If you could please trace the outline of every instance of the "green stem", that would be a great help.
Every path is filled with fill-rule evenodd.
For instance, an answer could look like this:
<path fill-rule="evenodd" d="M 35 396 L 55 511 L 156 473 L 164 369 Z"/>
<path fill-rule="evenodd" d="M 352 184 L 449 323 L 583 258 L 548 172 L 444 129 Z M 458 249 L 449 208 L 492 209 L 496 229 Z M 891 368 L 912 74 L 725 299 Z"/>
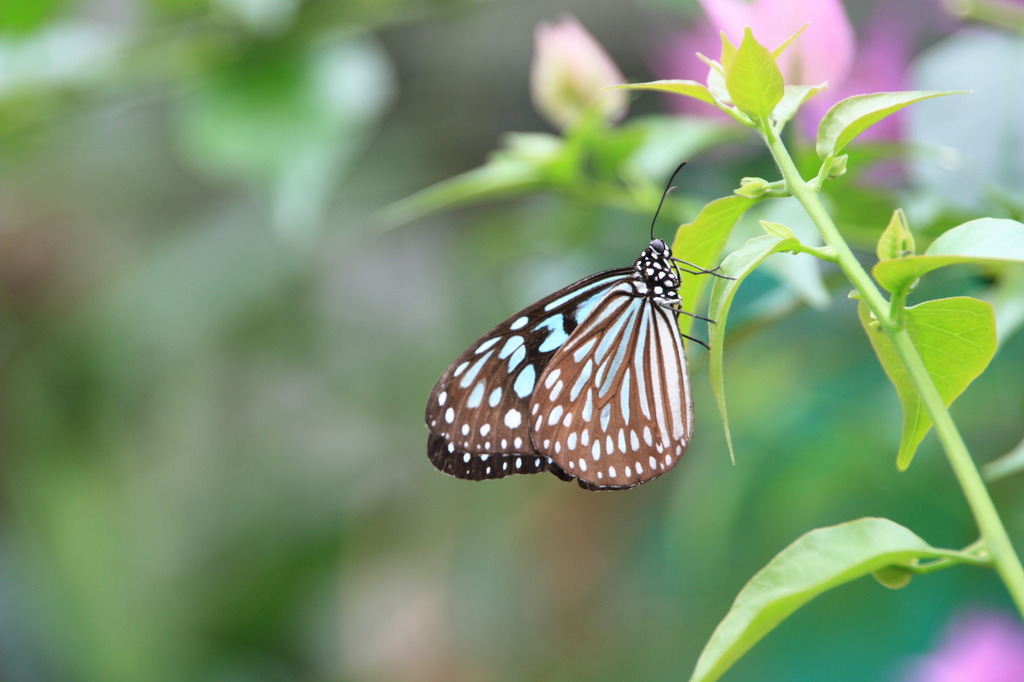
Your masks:
<path fill-rule="evenodd" d="M 761 132 L 792 194 L 802 205 L 819 230 L 827 246 L 831 248 L 836 262 L 854 286 L 889 338 L 928 414 L 974 517 L 993 564 L 1006 585 L 1022 616 L 1024 616 L 1024 570 L 976 466 L 931 377 L 901 320 L 894 319 L 888 303 L 850 249 L 822 204 L 816 192 L 801 176 L 785 146 L 771 126 L 765 126 Z"/>

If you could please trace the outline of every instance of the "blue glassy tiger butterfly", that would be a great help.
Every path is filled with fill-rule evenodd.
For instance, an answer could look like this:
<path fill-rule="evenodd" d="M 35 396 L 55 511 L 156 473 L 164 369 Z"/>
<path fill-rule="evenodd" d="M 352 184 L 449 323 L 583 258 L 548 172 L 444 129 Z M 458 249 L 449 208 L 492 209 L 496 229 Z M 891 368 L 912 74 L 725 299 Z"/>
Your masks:
<path fill-rule="evenodd" d="M 692 438 L 693 410 L 684 348 L 678 324 L 680 264 L 664 241 L 652 237 L 651 242 L 631 267 L 604 271 L 575 282 L 516 313 L 479 338 L 446 369 L 430 392 L 425 418 L 429 431 L 427 450 L 430 461 L 438 469 L 457 478 L 480 480 L 547 471 L 590 490 L 624 489 L 642 484 L 669 471 L 684 453 Z M 690 274 L 713 272 L 698 268 Z"/>

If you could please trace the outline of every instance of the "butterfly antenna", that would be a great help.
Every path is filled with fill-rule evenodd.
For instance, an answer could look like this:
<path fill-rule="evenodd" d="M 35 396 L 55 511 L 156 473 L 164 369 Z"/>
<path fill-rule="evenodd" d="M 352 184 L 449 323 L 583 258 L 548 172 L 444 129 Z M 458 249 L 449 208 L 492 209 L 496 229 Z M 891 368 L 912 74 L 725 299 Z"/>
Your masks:
<path fill-rule="evenodd" d="M 688 163 L 684 161 L 672 173 L 669 179 L 658 206 L 651 224 L 650 233 L 650 238 L 653 242 L 654 236 L 654 228 L 661 210 L 667 197 L 675 188 L 672 183 L 679 171 Z"/>

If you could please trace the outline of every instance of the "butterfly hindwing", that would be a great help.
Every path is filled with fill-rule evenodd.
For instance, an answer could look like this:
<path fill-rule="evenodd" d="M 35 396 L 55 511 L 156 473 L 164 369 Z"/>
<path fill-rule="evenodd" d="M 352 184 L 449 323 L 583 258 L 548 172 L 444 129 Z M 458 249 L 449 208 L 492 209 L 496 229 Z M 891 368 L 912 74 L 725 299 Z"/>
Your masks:
<path fill-rule="evenodd" d="M 456 477 L 477 480 L 502 477 L 516 473 L 536 473 L 549 470 L 563 478 L 568 478 L 547 456 L 540 454 L 532 441 L 527 419 L 534 390 L 549 361 L 611 288 L 631 275 L 632 269 L 626 268 L 599 273 L 583 279 L 527 307 L 496 326 L 462 353 L 442 375 L 431 392 L 426 409 L 426 422 L 429 429 L 428 456 L 437 469 Z"/>
<path fill-rule="evenodd" d="M 684 452 L 692 434 L 692 408 L 683 346 L 674 313 L 635 291 L 633 283 L 625 283 L 613 288 L 548 362 L 537 387 L 530 408 L 531 437 L 540 451 L 587 489 L 613 489 L 633 487 L 669 471 Z"/>
<path fill-rule="evenodd" d="M 465 350 L 438 380 L 427 402 L 428 458 L 438 469 L 453 476 L 476 480 L 547 471 L 592 490 L 622 489 L 639 485 L 670 470 L 686 450 L 692 437 L 693 413 L 683 343 L 678 329 L 680 272 L 665 241 L 653 239 L 630 268 L 606 271 L 576 282 L 509 317 Z"/>

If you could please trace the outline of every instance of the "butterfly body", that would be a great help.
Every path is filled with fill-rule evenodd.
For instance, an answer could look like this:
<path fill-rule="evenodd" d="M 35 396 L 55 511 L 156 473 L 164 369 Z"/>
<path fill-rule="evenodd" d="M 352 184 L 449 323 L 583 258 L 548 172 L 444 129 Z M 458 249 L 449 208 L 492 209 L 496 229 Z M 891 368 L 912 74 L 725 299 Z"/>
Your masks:
<path fill-rule="evenodd" d="M 678 329 L 680 275 L 663 240 L 653 239 L 632 267 L 601 272 L 578 281 L 521 310 L 482 336 L 456 359 L 435 384 L 426 406 L 429 460 L 441 471 L 459 478 L 478 480 L 546 471 L 594 490 L 630 488 L 669 471 L 683 454 L 692 437 L 692 405 L 682 339 Z"/>

